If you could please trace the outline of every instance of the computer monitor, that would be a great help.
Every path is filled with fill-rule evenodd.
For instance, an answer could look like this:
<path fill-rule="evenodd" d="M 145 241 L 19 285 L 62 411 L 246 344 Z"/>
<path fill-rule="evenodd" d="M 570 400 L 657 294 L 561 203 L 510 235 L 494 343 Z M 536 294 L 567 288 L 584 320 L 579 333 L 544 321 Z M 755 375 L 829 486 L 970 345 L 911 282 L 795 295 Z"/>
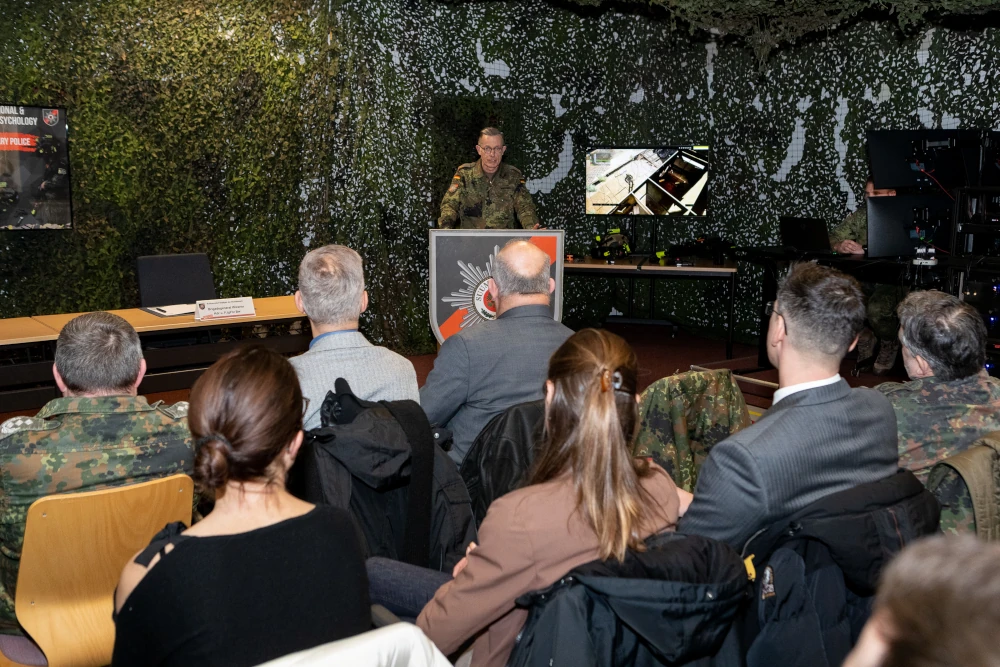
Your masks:
<path fill-rule="evenodd" d="M 586 214 L 603 215 L 706 216 L 708 207 L 708 183 L 711 170 L 708 145 L 636 148 L 592 148 L 586 154 Z"/>
<path fill-rule="evenodd" d="M 924 191 L 936 190 L 941 192 L 964 186 L 978 185 L 982 147 L 981 131 L 977 130 L 922 129 L 918 130 L 869 130 L 867 134 L 867 145 L 873 182 L 876 189 L 919 188 Z"/>
<path fill-rule="evenodd" d="M 895 196 L 869 197 L 867 201 L 868 231 L 868 244 L 867 255 L 871 258 L 916 256 L 918 247 L 936 246 L 940 250 L 950 251 L 952 217 L 954 203 L 948 197 L 935 195 L 899 195 Z"/>

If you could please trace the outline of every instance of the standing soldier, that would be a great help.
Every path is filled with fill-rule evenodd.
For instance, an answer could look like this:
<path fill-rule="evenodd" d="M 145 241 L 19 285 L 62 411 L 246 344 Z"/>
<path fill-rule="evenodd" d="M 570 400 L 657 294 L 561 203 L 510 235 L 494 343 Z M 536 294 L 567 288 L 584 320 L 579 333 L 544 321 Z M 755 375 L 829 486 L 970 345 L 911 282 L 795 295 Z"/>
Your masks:
<path fill-rule="evenodd" d="M 519 169 L 501 162 L 506 148 L 502 132 L 496 128 L 488 127 L 480 131 L 476 148 L 480 158 L 477 162 L 460 165 L 442 201 L 438 228 L 486 229 L 539 229 L 541 225 L 530 195 L 525 186 L 525 180 Z"/>

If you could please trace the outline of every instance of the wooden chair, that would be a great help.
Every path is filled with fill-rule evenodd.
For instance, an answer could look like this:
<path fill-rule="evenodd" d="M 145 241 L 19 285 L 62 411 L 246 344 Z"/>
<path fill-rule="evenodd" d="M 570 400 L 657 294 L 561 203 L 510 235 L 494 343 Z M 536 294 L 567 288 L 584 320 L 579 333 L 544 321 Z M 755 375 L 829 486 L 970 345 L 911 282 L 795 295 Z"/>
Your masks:
<path fill-rule="evenodd" d="M 189 525 L 192 517 L 193 481 L 186 475 L 180 474 L 152 481 L 88 492 L 61 494 L 40 498 L 29 507 L 15 599 L 15 610 L 19 622 L 44 653 L 49 667 L 100 667 L 111 663 L 115 633 L 112 617 L 114 592 L 124 564 L 169 522 L 182 521 Z M 22 664 L 5 661 L 0 655 L 0 666 Z"/>

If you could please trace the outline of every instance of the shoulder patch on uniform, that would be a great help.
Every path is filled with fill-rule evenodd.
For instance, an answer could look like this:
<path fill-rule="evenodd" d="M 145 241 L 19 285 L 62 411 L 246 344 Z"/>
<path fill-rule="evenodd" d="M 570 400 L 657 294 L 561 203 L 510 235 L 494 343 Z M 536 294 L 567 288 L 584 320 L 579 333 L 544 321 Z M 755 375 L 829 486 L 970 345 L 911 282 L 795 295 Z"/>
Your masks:
<path fill-rule="evenodd" d="M 458 190 L 460 186 L 460 183 L 456 181 L 457 182 L 453 182 L 448 189 L 447 192 L 450 193 L 454 192 Z"/>
<path fill-rule="evenodd" d="M 186 418 L 188 414 L 189 404 L 187 401 L 181 401 L 171 405 L 158 405 L 157 409 L 172 418 L 177 419 Z"/>
<path fill-rule="evenodd" d="M 477 163 L 466 163 L 459 165 L 456 171 L 456 178 L 460 171 L 466 170 L 470 170 L 474 168 Z"/>
<path fill-rule="evenodd" d="M 21 416 L 11 418 L 0 424 L 0 439 L 5 438 L 15 433 L 25 431 L 40 431 L 55 430 L 58 426 L 58 422 L 54 421 L 49 421 L 36 417 Z"/>

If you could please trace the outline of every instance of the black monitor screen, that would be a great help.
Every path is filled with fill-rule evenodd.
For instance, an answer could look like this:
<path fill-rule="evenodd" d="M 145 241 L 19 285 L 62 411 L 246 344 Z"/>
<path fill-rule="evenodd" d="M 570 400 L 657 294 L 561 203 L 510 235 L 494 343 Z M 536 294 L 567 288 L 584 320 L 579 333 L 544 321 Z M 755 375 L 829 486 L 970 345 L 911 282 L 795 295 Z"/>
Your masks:
<path fill-rule="evenodd" d="M 949 250 L 952 223 L 953 203 L 948 197 L 932 195 L 898 195 L 896 196 L 868 197 L 867 202 L 868 230 L 868 245 L 867 256 L 872 257 L 907 257 L 916 256 L 918 247 L 936 246 L 940 250 Z"/>
<path fill-rule="evenodd" d="M 919 188 L 925 191 L 936 190 L 941 192 L 964 186 L 978 185 L 979 164 L 981 148 L 980 132 L 976 130 L 869 130 L 867 137 L 872 179 L 876 189 Z"/>
<path fill-rule="evenodd" d="M 64 109 L 25 106 L 0 103 L 0 229 L 66 229 L 72 225 L 66 113 Z"/>
<path fill-rule="evenodd" d="M 588 151 L 586 158 L 586 213 L 603 215 L 707 216 L 710 166 L 708 145 L 643 148 L 599 148 Z"/>

